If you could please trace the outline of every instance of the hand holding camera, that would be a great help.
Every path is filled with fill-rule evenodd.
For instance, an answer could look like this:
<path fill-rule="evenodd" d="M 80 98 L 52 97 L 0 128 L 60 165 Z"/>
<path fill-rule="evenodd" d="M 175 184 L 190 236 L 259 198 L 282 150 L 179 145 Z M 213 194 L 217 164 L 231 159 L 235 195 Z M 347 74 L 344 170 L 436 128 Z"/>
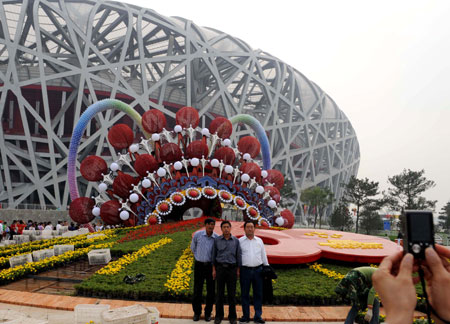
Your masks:
<path fill-rule="evenodd" d="M 413 314 L 416 303 L 416 293 L 414 284 L 420 281 L 418 277 L 413 278 L 411 274 L 421 267 L 425 275 L 426 285 L 426 290 L 430 304 L 435 312 L 444 322 L 434 316 L 436 323 L 450 323 L 450 249 L 434 244 L 433 217 L 431 212 L 421 211 L 405 211 L 404 216 L 404 231 L 405 235 L 404 248 L 405 256 L 402 251 L 385 258 L 373 276 L 373 284 L 383 303 L 386 311 L 387 319 L 390 324 L 397 322 L 401 323 L 412 322 Z"/>

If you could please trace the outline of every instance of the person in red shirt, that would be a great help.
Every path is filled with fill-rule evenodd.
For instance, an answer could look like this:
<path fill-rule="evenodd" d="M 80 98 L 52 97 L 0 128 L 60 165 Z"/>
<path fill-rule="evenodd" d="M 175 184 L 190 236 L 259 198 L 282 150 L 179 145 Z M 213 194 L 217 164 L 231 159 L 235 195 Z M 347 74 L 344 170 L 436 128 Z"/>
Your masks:
<path fill-rule="evenodd" d="M 22 220 L 20 220 L 18 225 L 17 226 L 17 233 L 20 235 L 22 235 L 23 231 L 24 230 L 26 226 Z"/>

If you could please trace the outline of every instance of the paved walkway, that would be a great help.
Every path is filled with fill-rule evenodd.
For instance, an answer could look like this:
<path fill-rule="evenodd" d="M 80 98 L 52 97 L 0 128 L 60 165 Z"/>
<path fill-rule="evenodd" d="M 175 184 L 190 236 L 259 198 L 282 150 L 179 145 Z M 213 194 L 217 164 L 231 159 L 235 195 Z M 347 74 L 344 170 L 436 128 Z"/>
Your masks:
<path fill-rule="evenodd" d="M 72 323 L 74 316 L 72 312 L 77 304 L 109 304 L 113 308 L 133 305 L 137 303 L 147 306 L 154 306 L 159 310 L 161 319 L 166 319 L 160 323 L 190 323 L 193 315 L 191 304 L 173 303 L 143 302 L 120 300 L 115 300 L 53 295 L 0 289 L 0 304 L 11 304 L 30 308 L 29 312 L 33 315 L 33 309 L 42 316 L 46 314 L 50 324 L 55 323 L 67 324 Z M 348 306 L 309 307 L 305 306 L 263 306 L 263 316 L 267 321 L 274 322 L 343 322 L 349 310 Z M 238 305 L 238 316 L 241 317 L 241 309 Z M 418 318 L 425 314 L 417 313 Z M 186 319 L 183 321 L 173 320 L 175 319 Z M 53 321 L 51 317 L 57 317 Z M 69 319 L 68 321 L 63 318 Z"/>

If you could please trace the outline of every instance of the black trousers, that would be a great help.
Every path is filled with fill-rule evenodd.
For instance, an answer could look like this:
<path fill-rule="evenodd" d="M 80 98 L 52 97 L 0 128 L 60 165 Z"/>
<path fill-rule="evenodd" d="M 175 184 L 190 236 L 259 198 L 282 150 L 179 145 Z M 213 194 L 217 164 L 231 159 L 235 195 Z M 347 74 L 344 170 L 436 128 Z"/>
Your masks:
<path fill-rule="evenodd" d="M 237 319 L 236 308 L 236 301 L 235 296 L 236 292 L 237 272 L 237 266 L 235 265 L 225 267 L 219 264 L 216 268 L 217 295 L 216 302 L 216 311 L 215 318 L 223 320 L 224 316 L 224 301 L 225 287 L 226 285 L 229 307 L 228 320 L 233 320 Z"/>
<path fill-rule="evenodd" d="M 214 301 L 215 299 L 215 283 L 212 277 L 212 264 L 208 264 L 196 261 L 195 260 L 194 267 L 194 289 L 192 306 L 195 315 L 201 315 L 202 311 L 203 291 L 204 282 L 206 281 L 206 287 L 207 291 L 205 311 L 204 310 L 205 315 L 211 315 Z"/>

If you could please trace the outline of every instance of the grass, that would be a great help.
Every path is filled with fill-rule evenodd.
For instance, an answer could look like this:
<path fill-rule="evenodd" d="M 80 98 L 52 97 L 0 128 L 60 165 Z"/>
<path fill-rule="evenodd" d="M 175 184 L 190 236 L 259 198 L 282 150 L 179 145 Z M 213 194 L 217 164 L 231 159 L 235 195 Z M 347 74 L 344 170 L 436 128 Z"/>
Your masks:
<path fill-rule="evenodd" d="M 157 241 L 163 237 L 171 237 L 174 241 L 156 250 L 149 255 L 131 264 L 125 269 L 115 275 L 107 276 L 94 275 L 75 287 L 77 295 L 90 296 L 101 298 L 116 298 L 138 300 L 158 300 L 191 302 L 193 290 L 193 275 L 191 280 L 189 290 L 181 295 L 176 296 L 170 295 L 164 285 L 174 266 L 185 248 L 189 246 L 193 230 L 189 230 L 171 234 L 154 236 L 145 239 L 120 243 L 111 248 L 112 254 L 118 256 L 136 251 L 143 246 Z M 310 270 L 307 265 L 290 265 L 288 266 L 274 266 L 278 277 L 273 286 L 274 304 L 321 305 L 328 305 L 339 304 L 334 289 L 339 281 L 329 278 L 322 274 Z M 322 263 L 324 267 L 345 274 L 355 266 L 352 265 L 330 261 Z M 134 276 L 142 272 L 146 277 L 144 281 L 131 285 L 123 283 L 123 278 L 127 275 Z M 237 298 L 240 299 L 240 289 L 238 281 L 237 286 Z"/>
<path fill-rule="evenodd" d="M 168 293 L 164 285 L 174 266 L 183 251 L 188 245 L 191 239 L 192 231 L 185 231 L 171 234 L 164 236 L 172 238 L 172 242 L 154 251 L 147 256 L 142 258 L 137 262 L 131 264 L 115 275 L 94 275 L 80 284 L 75 286 L 76 291 L 78 295 L 113 298 L 117 298 L 147 300 L 172 300 L 176 299 Z M 114 247 L 116 253 L 127 253 L 135 251 L 144 245 L 155 242 L 162 238 L 163 236 L 155 236 L 142 240 L 123 243 Z M 145 280 L 136 284 L 130 285 L 123 282 L 123 278 L 127 275 L 134 276 L 140 273 L 145 274 Z"/>

